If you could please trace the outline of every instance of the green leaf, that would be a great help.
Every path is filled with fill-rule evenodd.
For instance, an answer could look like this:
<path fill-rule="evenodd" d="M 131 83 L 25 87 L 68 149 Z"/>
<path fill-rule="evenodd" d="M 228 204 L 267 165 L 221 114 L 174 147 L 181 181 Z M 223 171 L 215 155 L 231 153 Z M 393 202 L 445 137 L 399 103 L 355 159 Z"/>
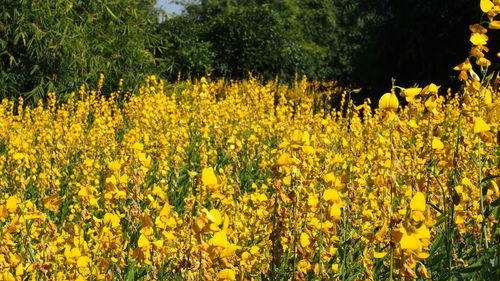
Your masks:
<path fill-rule="evenodd" d="M 111 9 L 107 6 L 105 6 L 106 9 L 109 14 L 117 21 L 121 23 L 123 22 L 111 11 Z"/>
<path fill-rule="evenodd" d="M 483 183 L 487 181 L 489 181 L 495 178 L 499 178 L 500 176 L 500 175 L 492 175 L 487 177 L 486 177 L 481 180 L 481 183 Z"/>
<path fill-rule="evenodd" d="M 136 268 L 135 267 L 135 263 L 133 263 L 131 268 L 129 265 L 128 271 L 125 277 L 125 281 L 135 281 L 135 272 Z"/>

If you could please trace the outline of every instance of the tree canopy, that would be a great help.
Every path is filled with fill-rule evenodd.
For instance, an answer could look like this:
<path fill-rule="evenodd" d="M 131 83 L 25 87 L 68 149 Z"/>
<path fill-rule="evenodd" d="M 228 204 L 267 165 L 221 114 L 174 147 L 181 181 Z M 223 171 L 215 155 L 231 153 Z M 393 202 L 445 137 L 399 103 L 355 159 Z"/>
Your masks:
<path fill-rule="evenodd" d="M 186 3 L 186 14 L 168 19 L 167 22 L 176 22 L 181 17 L 203 27 L 199 33 L 190 34 L 209 43 L 214 56 L 211 67 L 215 75 L 239 79 L 247 76 L 248 70 L 267 79 L 273 79 L 276 74 L 283 80 L 288 81 L 294 78 L 296 73 L 318 80 L 324 80 L 343 77 L 346 81 L 353 71 L 353 62 L 362 50 L 362 46 L 370 37 L 371 26 L 375 26 L 379 19 L 372 3 L 366 5 L 360 0 L 353 1 L 341 0 L 336 1 L 322 0 L 277 0 L 229 1 L 204 0 Z M 164 28 L 168 26 L 173 30 L 173 26 L 163 23 Z M 353 23 L 350 19 L 356 19 Z"/>
<path fill-rule="evenodd" d="M 130 85 L 134 85 L 147 74 L 157 74 L 169 80 L 194 78 L 210 73 L 215 77 L 226 77 L 232 79 L 245 79 L 250 72 L 264 79 L 274 79 L 277 74 L 282 81 L 290 82 L 298 75 L 306 75 L 313 80 L 333 80 L 367 89 L 370 96 L 378 96 L 391 87 L 391 78 L 395 78 L 400 85 L 439 83 L 445 87 L 454 86 L 456 73 L 451 69 L 468 55 L 468 25 L 478 20 L 482 13 L 474 1 L 466 0 L 427 1 L 423 0 L 220 0 L 176 1 L 185 5 L 185 14 L 169 16 L 159 23 L 158 11 L 154 8 L 155 0 L 98 0 L 94 1 L 74 0 L 49 1 L 3 0 L 0 5 L 0 97 L 24 97 L 33 101 L 40 99 L 49 91 L 66 92 L 75 91 L 81 84 L 94 84 L 102 72 L 106 77 L 107 85 L 117 85 L 120 78 Z M 498 40 L 493 37 L 487 45 L 494 51 L 498 50 Z M 498 69 L 498 60 L 491 67 Z"/>
<path fill-rule="evenodd" d="M 277 74 L 285 81 L 293 79 L 294 73 L 303 74 L 315 80 L 335 80 L 369 89 L 370 95 L 379 95 L 390 88 L 392 78 L 405 85 L 435 82 L 447 87 L 457 86 L 453 67 L 467 56 L 469 31 L 468 26 L 480 18 L 481 12 L 474 1 L 460 0 L 427 1 L 423 0 L 256 0 L 249 1 L 237 0 L 202 0 L 198 1 L 176 1 L 186 4 L 186 13 L 177 17 L 186 17 L 201 27 L 201 32 L 195 35 L 209 46 L 213 57 L 211 67 L 215 75 L 236 78 L 246 78 L 246 71 L 252 71 L 267 79 Z M 498 40 L 490 40 L 491 48 L 498 50 Z M 497 61 L 493 67 L 499 68 Z"/>
<path fill-rule="evenodd" d="M 84 1 L 80 0 L 61 0 L 57 1 L 45 0 L 36 1 L 22 0 L 5 0 L 0 3 L 0 85 L 0 97 L 15 96 L 22 96 L 33 101 L 43 97 L 47 91 L 69 92 L 76 90 L 82 84 L 94 83 L 102 72 L 110 80 L 116 82 L 120 77 L 129 82 L 135 82 L 144 74 L 157 72 L 155 59 L 152 46 L 159 42 L 158 37 L 151 32 L 152 25 L 157 21 L 157 15 L 153 7 L 156 1 L 114 0 Z"/>

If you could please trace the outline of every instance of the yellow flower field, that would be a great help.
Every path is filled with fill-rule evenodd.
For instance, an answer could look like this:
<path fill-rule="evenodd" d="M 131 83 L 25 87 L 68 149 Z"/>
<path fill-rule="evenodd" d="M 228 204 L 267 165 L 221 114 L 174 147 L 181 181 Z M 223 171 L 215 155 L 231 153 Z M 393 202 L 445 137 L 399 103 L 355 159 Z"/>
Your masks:
<path fill-rule="evenodd" d="M 153 76 L 146 80 L 136 96 L 118 92 L 107 95 L 98 91 L 80 89 L 66 103 L 58 103 L 55 94 L 44 104 L 31 108 L 4 99 L 0 106 L 0 280 L 387 280 L 392 279 L 479 280 L 499 274 L 499 180 L 500 104 L 498 87 L 493 76 L 479 76 L 471 69 L 482 66 L 485 74 L 488 62 L 483 53 L 487 39 L 485 27 L 471 26 L 472 57 L 456 67 L 464 86 L 460 93 L 450 93 L 434 84 L 418 88 L 394 87 L 375 104 L 354 105 L 350 99 L 358 91 L 341 88 L 334 83 L 308 82 L 305 78 L 290 85 L 273 82 L 263 83 L 251 77 L 246 81 L 206 81 L 169 85 Z M 481 1 L 481 9 L 492 19 L 500 10 L 499 1 Z M 331 106 L 340 99 L 340 107 Z"/>
<path fill-rule="evenodd" d="M 489 87 L 476 90 L 472 85 L 466 93 L 469 104 L 461 108 L 457 95 L 436 96 L 437 88 L 430 84 L 400 110 L 372 110 L 369 104 L 354 106 L 346 101 L 348 95 L 344 92 L 343 113 L 335 110 L 325 112 L 318 102 L 325 93 L 314 91 L 314 85 L 304 80 L 290 88 L 274 83 L 264 85 L 254 81 L 226 83 L 222 81 L 207 83 L 205 79 L 176 93 L 152 76 L 137 94 L 121 104 L 113 101 L 118 93 L 107 99 L 94 92 L 81 89 L 74 100 L 57 107 L 52 99 L 47 105 L 29 109 L 4 101 L 0 108 L 0 184 L 2 188 L 0 215 L 2 236 L 0 261 L 3 279 L 90 280 L 115 279 L 255 280 L 304 279 L 371 278 L 391 275 L 411 277 L 434 275 L 428 261 L 435 257 L 452 271 L 464 268 L 493 243 L 498 218 L 492 210 L 498 210 L 498 180 L 489 176 L 498 175 L 498 92 Z"/>

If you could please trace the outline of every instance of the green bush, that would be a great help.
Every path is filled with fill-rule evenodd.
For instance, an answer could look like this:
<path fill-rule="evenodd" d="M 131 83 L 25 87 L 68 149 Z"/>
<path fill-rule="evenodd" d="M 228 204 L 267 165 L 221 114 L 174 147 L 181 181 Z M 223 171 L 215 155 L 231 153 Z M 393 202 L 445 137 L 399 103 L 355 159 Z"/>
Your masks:
<path fill-rule="evenodd" d="M 61 0 L 57 1 L 47 0 L 34 1 L 22 0 L 4 0 L 0 5 L 0 85 L 0 97 L 23 97 L 34 102 L 45 96 L 48 91 L 66 92 L 73 91 L 83 84 L 95 83 L 102 72 L 111 81 L 108 85 L 117 85 L 118 79 L 123 78 L 133 86 L 143 74 L 156 72 L 155 67 L 156 63 L 152 48 L 158 42 L 151 30 L 152 24 L 158 19 L 152 5 L 157 1 L 109 0 L 92 1 L 72 0 Z"/>

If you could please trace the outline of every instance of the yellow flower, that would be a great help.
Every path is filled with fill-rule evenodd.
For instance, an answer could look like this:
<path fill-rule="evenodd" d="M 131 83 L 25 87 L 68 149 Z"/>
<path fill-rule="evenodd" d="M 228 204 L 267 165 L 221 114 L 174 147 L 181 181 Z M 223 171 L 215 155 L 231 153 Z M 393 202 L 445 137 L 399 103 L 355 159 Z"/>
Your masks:
<path fill-rule="evenodd" d="M 495 21 L 491 21 L 489 24 L 489 28 L 492 29 L 500 29 L 500 21 L 498 20 L 493 20 Z"/>
<path fill-rule="evenodd" d="M 470 42 L 475 45 L 486 45 L 487 43 L 488 37 L 484 34 L 476 33 L 472 33 L 471 37 L 470 38 Z"/>
<path fill-rule="evenodd" d="M 473 127 L 474 133 L 478 133 L 485 132 L 490 130 L 490 126 L 480 117 L 476 117 L 474 121 L 474 129 Z"/>
<path fill-rule="evenodd" d="M 143 234 L 141 234 L 138 241 L 138 247 L 142 248 L 147 247 L 150 245 L 150 242 L 148 238 Z"/>
<path fill-rule="evenodd" d="M 380 99 L 378 104 L 381 109 L 394 111 L 398 109 L 399 105 L 399 102 L 395 94 L 391 93 L 385 93 Z"/>
<path fill-rule="evenodd" d="M 484 57 L 481 57 L 477 59 L 476 64 L 480 66 L 487 66 L 491 65 L 491 61 Z"/>
<path fill-rule="evenodd" d="M 495 5 L 489 0 L 481 0 L 480 3 L 480 7 L 483 12 L 483 13 L 487 13 L 492 9 L 493 9 Z"/>
<path fill-rule="evenodd" d="M 437 95 L 438 91 L 440 87 L 441 86 L 438 86 L 433 83 L 432 83 L 428 85 L 422 90 L 423 95 L 424 94 L 428 94 Z"/>
<path fill-rule="evenodd" d="M 413 101 L 416 96 L 420 93 L 422 89 L 420 88 L 406 88 L 408 89 L 404 89 L 401 93 L 403 97 L 405 97 L 408 102 Z"/>
<path fill-rule="evenodd" d="M 222 223 L 222 216 L 219 210 L 215 209 L 213 209 L 209 211 L 209 216 L 212 220 L 213 217 L 212 223 L 218 226 Z"/>
<path fill-rule="evenodd" d="M 331 189 L 325 189 L 323 195 L 323 200 L 328 201 L 334 203 L 332 202 L 337 202 L 341 199 L 340 198 L 339 194 L 337 190 L 333 189 L 329 188 Z"/>
<path fill-rule="evenodd" d="M 374 252 L 373 254 L 373 258 L 377 259 L 385 257 L 387 254 L 387 252 Z"/>
<path fill-rule="evenodd" d="M 438 112 L 435 109 L 437 105 L 436 99 L 433 95 L 426 100 L 424 104 L 427 110 L 435 114 Z"/>
<path fill-rule="evenodd" d="M 224 269 L 220 271 L 219 271 L 218 275 L 218 279 L 221 280 L 235 280 L 236 278 L 236 276 L 234 270 L 230 269 Z"/>
<path fill-rule="evenodd" d="M 412 210 L 413 211 L 421 211 L 421 212 L 425 211 L 426 205 L 425 199 L 425 195 L 421 192 L 416 192 L 416 193 L 413 197 L 410 203 L 410 207 Z"/>
<path fill-rule="evenodd" d="M 300 245 L 304 248 L 306 248 L 311 244 L 310 237 L 307 233 L 303 232 L 300 235 Z"/>
<path fill-rule="evenodd" d="M 15 275 L 17 276 L 21 276 L 23 275 L 25 271 L 24 272 L 24 267 L 22 263 L 21 263 L 18 265 L 17 266 L 15 270 Z"/>
<path fill-rule="evenodd" d="M 402 249 L 406 250 L 410 250 L 417 251 L 421 246 L 421 245 L 417 237 L 413 234 L 409 234 L 405 231 L 404 231 L 400 242 L 401 248 Z"/>
<path fill-rule="evenodd" d="M 202 174 L 201 178 L 203 185 L 208 186 L 213 186 L 217 185 L 218 181 L 213 168 L 211 167 L 207 167 L 209 168 L 205 168 L 202 170 Z"/>
<path fill-rule="evenodd" d="M 6 209 L 11 213 L 17 212 L 16 211 L 21 201 L 18 195 L 13 195 L 8 198 L 6 204 Z"/>
<path fill-rule="evenodd" d="M 223 231 L 216 232 L 213 236 L 208 242 L 208 244 L 212 246 L 223 247 L 223 248 L 228 246 L 230 244 L 227 239 L 226 232 L 225 230 L 221 230 Z"/>
<path fill-rule="evenodd" d="M 432 148 L 436 150 L 442 150 L 444 148 L 444 144 L 442 142 L 439 137 L 434 137 L 432 141 Z"/>
<path fill-rule="evenodd" d="M 86 268 L 90 262 L 91 261 L 89 257 L 87 256 L 80 256 L 77 261 L 77 267 L 82 268 Z"/>
<path fill-rule="evenodd" d="M 235 255 L 236 251 L 242 247 L 240 247 L 234 244 L 229 244 L 228 246 L 221 251 L 220 256 L 222 258 L 230 257 Z"/>
<path fill-rule="evenodd" d="M 299 261 L 297 265 L 301 272 L 305 273 L 311 269 L 311 267 L 310 263 L 306 260 L 303 259 Z"/>
<path fill-rule="evenodd" d="M 141 143 L 137 142 L 132 145 L 132 149 L 136 150 L 141 151 L 144 149 L 144 145 Z"/>
<path fill-rule="evenodd" d="M 423 276 L 425 279 L 430 280 L 431 280 L 431 277 L 428 272 L 426 268 L 422 263 L 419 267 L 418 271 L 422 277 Z"/>
<path fill-rule="evenodd" d="M 339 204 L 335 203 L 330 207 L 329 213 L 331 218 L 335 221 L 340 221 L 341 219 L 341 209 Z"/>
<path fill-rule="evenodd" d="M 337 273 L 339 270 L 339 264 L 337 263 L 335 263 L 331 265 L 331 270 L 335 273 Z"/>
<path fill-rule="evenodd" d="M 487 31 L 488 30 L 479 24 L 474 24 L 469 26 L 469 30 L 474 33 L 486 33 Z"/>
<path fill-rule="evenodd" d="M 459 71 L 468 71 L 472 69 L 472 65 L 469 60 L 470 59 L 466 59 L 465 61 L 458 65 L 454 67 L 454 70 Z"/>
<path fill-rule="evenodd" d="M 120 218 L 118 215 L 110 213 L 106 213 L 103 218 L 103 222 L 106 224 L 110 224 L 111 222 L 111 226 L 112 228 L 116 228 L 120 226 Z"/>

